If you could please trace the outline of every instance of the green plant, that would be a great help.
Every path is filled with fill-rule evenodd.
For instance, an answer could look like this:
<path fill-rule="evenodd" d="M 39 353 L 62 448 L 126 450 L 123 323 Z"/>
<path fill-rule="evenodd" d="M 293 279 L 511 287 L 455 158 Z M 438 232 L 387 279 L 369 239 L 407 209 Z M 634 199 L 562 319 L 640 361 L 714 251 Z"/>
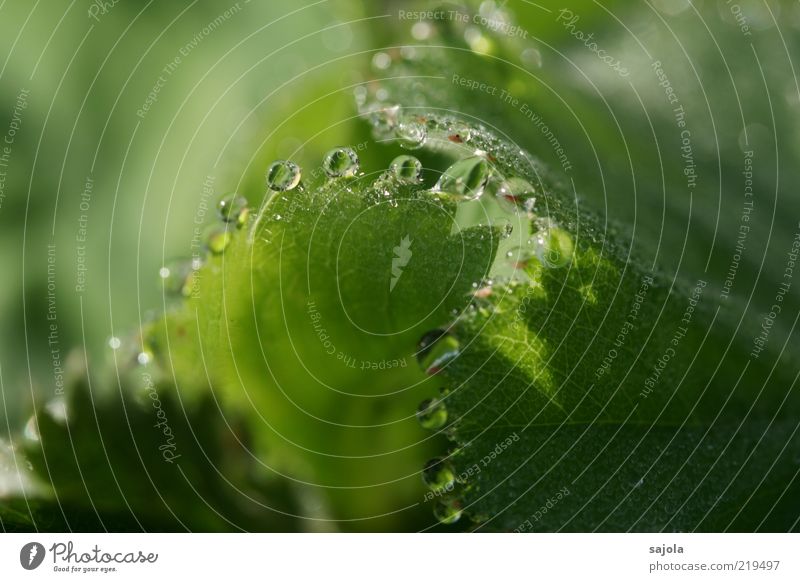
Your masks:
<path fill-rule="evenodd" d="M 121 344 L 110 389 L 95 400 L 82 367 L 73 373 L 66 410 L 44 406 L 30 424 L 24 451 L 31 464 L 2 478 L 36 499 L 34 508 L 18 496 L 3 514 L 5 527 L 147 529 L 385 529 L 434 526 L 419 516 L 431 509 L 439 523 L 498 530 L 792 529 L 796 525 L 797 399 L 793 394 L 794 369 L 750 355 L 751 344 L 736 331 L 745 323 L 710 304 L 706 280 L 684 283 L 663 275 L 630 250 L 629 233 L 583 208 L 568 183 L 526 151 L 533 138 L 517 131 L 502 98 L 443 91 L 418 80 L 443 75 L 464 79 L 489 59 L 483 82 L 525 96 L 524 72 L 499 65 L 508 38 L 492 37 L 493 55 L 482 45 L 464 50 L 444 23 L 440 36 L 455 48 L 447 57 L 397 51 L 380 62 L 382 80 L 356 92 L 359 112 L 375 134 L 363 157 L 384 164 L 368 168 L 353 148 L 335 148 L 321 161 L 277 162 L 266 169 L 267 194 L 253 207 L 235 195 L 221 199 L 219 225 L 207 234 L 208 260 L 176 262 L 161 270 L 165 291 L 176 296 L 171 307 Z M 381 146 L 388 139 L 414 151 L 418 159 Z"/>

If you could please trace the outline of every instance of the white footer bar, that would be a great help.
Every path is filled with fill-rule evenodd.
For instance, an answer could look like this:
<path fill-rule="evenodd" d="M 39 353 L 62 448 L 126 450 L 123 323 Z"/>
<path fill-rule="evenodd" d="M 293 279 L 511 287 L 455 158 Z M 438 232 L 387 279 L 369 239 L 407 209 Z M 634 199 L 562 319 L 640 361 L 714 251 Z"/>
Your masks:
<path fill-rule="evenodd" d="M 779 534 L 284 534 L 4 534 L 0 536 L 0 580 L 164 580 L 195 574 L 206 580 L 224 576 L 226 580 L 314 580 L 358 582 L 426 580 L 579 580 L 580 575 L 592 580 L 638 581 L 645 580 L 800 580 L 800 536 Z"/>

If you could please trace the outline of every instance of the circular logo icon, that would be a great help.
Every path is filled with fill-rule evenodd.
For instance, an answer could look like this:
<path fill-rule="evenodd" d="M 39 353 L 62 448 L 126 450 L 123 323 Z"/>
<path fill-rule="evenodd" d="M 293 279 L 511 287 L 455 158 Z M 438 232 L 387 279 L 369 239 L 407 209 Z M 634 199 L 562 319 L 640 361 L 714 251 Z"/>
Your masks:
<path fill-rule="evenodd" d="M 20 552 L 20 562 L 23 568 L 27 570 L 32 570 L 40 566 L 44 559 L 46 554 L 44 546 L 37 542 L 29 542 L 23 546 Z"/>

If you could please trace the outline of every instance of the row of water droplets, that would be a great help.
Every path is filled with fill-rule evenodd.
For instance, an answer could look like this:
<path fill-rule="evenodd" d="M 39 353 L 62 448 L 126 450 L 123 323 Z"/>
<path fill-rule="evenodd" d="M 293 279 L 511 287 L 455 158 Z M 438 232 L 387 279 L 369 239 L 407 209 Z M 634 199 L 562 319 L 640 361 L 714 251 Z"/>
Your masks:
<path fill-rule="evenodd" d="M 442 173 L 430 192 L 436 196 L 462 202 L 477 200 L 489 193 L 507 212 L 524 214 L 531 226 L 531 232 L 524 244 L 506 252 L 506 256 L 515 268 L 525 268 L 532 259 L 545 268 L 560 268 L 569 265 L 575 252 L 572 236 L 552 220 L 538 215 L 537 201 L 542 199 L 541 193 L 525 177 L 504 174 L 497 169 L 501 162 L 506 167 L 518 167 L 526 155 L 522 152 L 512 152 L 497 139 L 455 118 L 405 113 L 396 105 L 359 103 L 372 126 L 376 139 L 397 141 L 401 147 L 413 150 L 426 146 L 433 150 L 457 151 L 463 155 Z M 463 509 L 460 491 L 469 486 L 460 480 L 452 462 L 452 455 L 434 457 L 424 464 L 422 474 L 423 483 L 436 497 L 432 513 L 441 524 L 453 524 L 461 518 Z M 424 334 L 417 344 L 417 360 L 428 375 L 438 374 L 459 356 L 460 348 L 457 338 L 449 329 L 435 329 Z M 428 430 L 450 432 L 448 425 L 449 415 L 446 403 L 447 389 L 440 396 L 427 399 L 419 404 L 416 415 L 421 426 Z M 494 281 L 473 282 L 473 298 L 482 299 L 491 295 Z M 510 235 L 511 225 L 507 223 L 503 238 Z"/>
<path fill-rule="evenodd" d="M 533 215 L 536 193 L 528 181 L 520 177 L 501 178 L 493 168 L 490 155 L 479 151 L 455 162 L 444 171 L 430 191 L 432 195 L 460 202 L 478 199 L 491 189 L 499 201 L 509 207 Z M 446 457 L 436 457 L 425 463 L 422 473 L 423 483 L 438 496 L 433 512 L 438 521 L 445 524 L 456 523 L 462 515 L 461 501 L 456 494 L 457 482 L 456 473 L 451 462 Z M 429 376 L 437 374 L 459 355 L 459 345 L 455 336 L 445 329 L 436 329 L 423 335 L 417 346 L 417 360 Z M 412 155 L 400 155 L 390 163 L 388 172 L 375 181 L 373 189 L 380 190 L 389 187 L 391 181 L 407 185 L 422 184 L 422 162 Z M 571 239 L 563 231 L 551 229 L 538 231 L 535 248 L 529 252 L 549 266 L 563 266 L 565 258 L 569 253 L 553 251 L 567 248 Z M 359 162 L 357 154 L 350 148 L 337 148 L 328 152 L 323 161 L 323 170 L 329 179 L 352 178 L 359 174 Z M 288 192 L 300 186 L 301 169 L 290 161 L 277 161 L 267 170 L 267 184 L 271 191 Z M 420 403 L 416 416 L 422 428 L 437 431 L 446 428 L 448 421 L 448 411 L 443 397 L 427 399 Z M 414 120 L 412 125 L 403 123 L 399 141 L 404 147 L 414 149 L 423 145 L 428 133 L 420 120 Z M 446 124 L 448 142 L 463 144 L 469 142 L 473 132 L 465 123 Z M 492 280 L 476 286 L 476 296 L 491 288 Z M 554 245 L 548 242 L 548 238 L 560 244 Z M 548 248 L 548 253 L 544 254 L 542 250 Z M 279 221 L 280 216 L 272 216 Z"/>
<path fill-rule="evenodd" d="M 476 200 L 491 191 L 498 201 L 514 211 L 526 213 L 538 226 L 526 249 L 510 253 L 520 266 L 535 255 L 544 266 L 562 267 L 571 259 L 572 241 L 565 231 L 535 218 L 537 191 L 528 180 L 517 176 L 504 177 L 496 169 L 497 156 L 505 154 L 500 147 L 487 154 L 485 138 L 476 140 L 477 132 L 463 121 L 401 114 L 399 108 L 391 107 L 370 113 L 373 126 L 379 134 L 390 130 L 401 146 L 407 149 L 417 149 L 438 139 L 467 148 L 474 139 L 476 143 L 468 154 L 456 161 L 443 172 L 429 193 L 434 196 L 459 202 Z M 253 233 L 269 207 L 269 200 L 274 195 L 283 195 L 302 188 L 302 169 L 293 161 L 277 160 L 270 165 L 265 175 L 268 192 L 259 212 L 254 216 L 245 198 L 235 192 L 219 198 L 217 212 L 220 223 L 209 229 L 205 244 L 209 255 L 221 255 L 230 244 L 236 231 L 248 226 Z M 456 523 L 462 514 L 460 501 L 453 493 L 456 487 L 456 474 L 450 461 L 442 456 L 427 461 L 422 472 L 423 482 L 439 496 L 433 513 L 441 523 Z M 417 359 L 428 374 L 436 374 L 459 355 L 459 348 L 457 339 L 448 330 L 438 329 L 424 334 L 417 347 Z M 390 188 L 391 182 L 408 185 L 422 184 L 422 162 L 412 155 L 400 155 L 390 163 L 388 171 L 374 182 L 373 189 Z M 190 297 L 202 261 L 196 259 L 162 267 L 160 274 L 168 291 Z M 322 169 L 329 180 L 349 179 L 360 175 L 360 161 L 355 151 L 348 147 L 338 147 L 324 155 Z M 443 430 L 448 422 L 448 413 L 443 398 L 426 399 L 418 406 L 417 417 L 422 427 L 429 430 Z M 476 297 L 491 291 L 492 282 L 474 286 Z M 152 357 L 143 351 L 138 358 L 140 364 L 147 364 Z M 279 221 L 283 218 L 275 213 L 271 219 Z"/>
<path fill-rule="evenodd" d="M 246 197 L 237 193 L 229 193 L 220 197 L 216 204 L 217 222 L 208 228 L 205 235 L 205 248 L 209 256 L 222 255 L 232 242 L 236 231 L 248 228 L 253 231 L 264 217 L 265 211 L 272 196 L 302 188 L 301 178 L 302 172 L 299 164 L 286 160 L 277 160 L 270 165 L 265 174 L 267 191 L 259 212 L 254 215 Z M 172 295 L 189 297 L 197 284 L 197 274 L 205 262 L 203 258 L 196 256 L 191 259 L 180 259 L 165 265 L 158 271 L 166 292 Z M 324 158 L 322 168 L 329 178 L 353 177 L 359 173 L 359 159 L 354 150 L 348 147 L 339 147 L 328 152 Z M 279 215 L 274 215 L 272 219 L 279 220 L 283 218 Z"/>
<path fill-rule="evenodd" d="M 461 502 L 455 491 L 457 484 L 456 473 L 450 460 L 441 456 L 430 459 L 424 464 L 421 475 L 424 485 L 438 497 L 433 507 L 433 514 L 440 523 L 453 524 L 459 520 L 463 511 Z M 435 329 L 423 335 L 417 345 L 416 357 L 419 364 L 427 374 L 434 375 L 459 355 L 459 344 L 456 338 L 445 329 Z M 444 398 L 447 392 L 443 390 L 441 396 L 424 400 L 419 404 L 416 414 L 417 419 L 422 428 L 434 431 L 446 430 L 449 415 Z"/>
<path fill-rule="evenodd" d="M 532 227 L 532 235 L 520 247 L 507 252 L 506 256 L 514 266 L 523 266 L 534 256 L 547 267 L 560 267 L 569 263 L 574 249 L 567 232 L 547 216 L 546 202 L 543 192 L 523 176 L 507 175 L 497 169 L 501 167 L 513 168 L 532 167 L 536 165 L 524 151 L 510 147 L 507 143 L 479 126 L 473 126 L 453 116 L 405 111 L 398 105 L 368 100 L 366 89 L 356 92 L 356 99 L 360 112 L 371 124 L 375 138 L 380 141 L 396 141 L 401 147 L 412 150 L 426 147 L 434 151 L 439 150 L 456 153 L 460 158 L 442 173 L 430 192 L 457 202 L 477 200 L 487 193 L 493 194 L 500 204 L 511 213 L 521 212 L 526 213 Z"/>

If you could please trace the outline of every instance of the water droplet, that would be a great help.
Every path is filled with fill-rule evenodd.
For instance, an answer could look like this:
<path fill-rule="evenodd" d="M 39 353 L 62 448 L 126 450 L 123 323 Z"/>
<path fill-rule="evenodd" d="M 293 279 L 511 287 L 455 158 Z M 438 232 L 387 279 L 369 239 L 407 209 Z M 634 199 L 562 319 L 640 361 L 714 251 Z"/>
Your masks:
<path fill-rule="evenodd" d="M 437 373 L 449 362 L 458 356 L 460 346 L 457 339 L 445 329 L 435 329 L 423 335 L 417 344 L 417 360 L 422 368 L 427 374 L 432 375 Z"/>
<path fill-rule="evenodd" d="M 530 69 L 537 68 L 541 68 L 542 64 L 542 58 L 541 54 L 539 50 L 535 48 L 527 48 L 522 52 L 520 57 L 523 64 Z"/>
<path fill-rule="evenodd" d="M 382 138 L 390 136 L 397 123 L 397 119 L 400 109 L 399 105 L 392 105 L 390 106 L 378 106 L 378 108 L 370 111 L 368 118 L 375 134 L 377 138 Z"/>
<path fill-rule="evenodd" d="M 40 434 L 38 426 L 38 422 L 35 413 L 27 422 L 24 428 L 23 434 L 25 438 L 31 441 L 36 442 L 40 442 Z"/>
<path fill-rule="evenodd" d="M 138 363 L 143 366 L 148 365 L 153 359 L 153 354 L 146 350 L 139 353 L 136 358 Z"/>
<path fill-rule="evenodd" d="M 536 234 L 536 254 L 540 261 L 546 266 L 552 268 L 556 268 L 563 267 L 569 264 L 572 259 L 574 251 L 574 243 L 569 233 L 559 227 L 551 226 L 544 229 Z"/>
<path fill-rule="evenodd" d="M 487 161 L 479 156 L 473 156 L 458 161 L 449 167 L 441 176 L 434 187 L 434 191 L 442 192 L 453 197 L 458 200 L 474 200 L 481 196 L 491 172 Z"/>
<path fill-rule="evenodd" d="M 67 422 L 67 409 L 65 401 L 61 398 L 55 398 L 45 403 L 45 412 L 56 422 L 63 425 Z"/>
<path fill-rule="evenodd" d="M 356 101 L 356 105 L 360 108 L 364 106 L 367 100 L 368 92 L 366 87 L 362 86 L 359 86 L 354 89 L 354 96 Z"/>
<path fill-rule="evenodd" d="M 533 197 L 526 200 L 522 205 L 525 212 L 533 216 L 536 212 L 536 206 L 537 198 Z"/>
<path fill-rule="evenodd" d="M 417 149 L 424 145 L 427 135 L 427 131 L 423 123 L 414 120 L 402 122 L 397 126 L 395 133 L 401 146 L 407 149 Z"/>
<path fill-rule="evenodd" d="M 234 223 L 238 229 L 246 224 L 249 213 L 247 206 L 247 199 L 235 193 L 232 193 L 221 198 L 217 205 L 218 212 L 220 217 L 224 222 Z"/>
<path fill-rule="evenodd" d="M 409 60 L 413 60 L 416 56 L 416 51 L 414 47 L 410 46 L 404 46 L 400 48 L 400 54 L 403 59 Z"/>
<path fill-rule="evenodd" d="M 458 356 L 460 346 L 458 340 L 445 329 L 436 329 L 423 335 L 419 341 L 417 347 L 416 357 L 423 370 L 430 375 L 436 374 L 449 362 Z"/>
<path fill-rule="evenodd" d="M 222 254 L 232 241 L 233 233 L 226 227 L 212 227 L 206 235 L 206 247 L 212 254 L 217 255 Z"/>
<path fill-rule="evenodd" d="M 159 269 L 159 276 L 162 280 L 165 292 L 174 296 L 183 296 L 188 297 L 191 293 L 192 289 L 196 282 L 195 277 L 198 277 L 197 272 L 202 267 L 202 262 L 197 258 L 189 260 L 183 260 L 173 261 L 164 266 Z"/>
<path fill-rule="evenodd" d="M 384 70 L 388 68 L 391 64 L 391 58 L 388 53 L 382 52 L 378 52 L 373 56 L 372 63 L 373 67 L 379 70 Z"/>
<path fill-rule="evenodd" d="M 469 125 L 463 122 L 455 122 L 448 128 L 448 140 L 455 143 L 464 143 L 469 142 L 472 137 L 472 130 Z"/>
<path fill-rule="evenodd" d="M 403 155 L 395 158 L 390 165 L 390 169 L 395 178 L 402 183 L 413 184 L 421 182 L 422 166 L 421 162 L 415 157 L 408 155 Z"/>
<path fill-rule="evenodd" d="M 430 37 L 433 30 L 432 26 L 427 22 L 423 21 L 419 21 L 412 26 L 411 31 L 412 36 L 417 40 L 424 40 Z"/>
<path fill-rule="evenodd" d="M 279 160 L 272 163 L 266 173 L 266 179 L 268 188 L 275 191 L 286 191 L 294 189 L 299 184 L 301 177 L 301 170 L 298 165 L 290 161 L 283 160 Z"/>
<path fill-rule="evenodd" d="M 357 154 L 352 148 L 346 147 L 341 147 L 334 149 L 327 153 L 323 161 L 323 168 L 327 176 L 332 178 L 349 177 L 355 176 L 359 169 L 359 160 Z"/>
<path fill-rule="evenodd" d="M 122 344 L 121 339 L 115 336 L 113 336 L 109 339 L 108 344 L 109 346 L 112 350 L 116 350 L 120 348 Z"/>
<path fill-rule="evenodd" d="M 452 490 L 455 484 L 455 474 L 449 462 L 445 459 L 441 457 L 436 457 L 426 462 L 423 468 L 422 475 L 423 482 L 434 492 L 440 492 Z"/>
<path fill-rule="evenodd" d="M 494 0 L 485 0 L 479 5 L 478 11 L 480 15 L 488 20 L 492 19 L 499 10 Z"/>
<path fill-rule="evenodd" d="M 444 426 L 447 423 L 448 413 L 443 401 L 436 398 L 427 399 L 420 403 L 416 415 L 419 422 L 422 427 L 429 430 L 436 430 Z"/>
<path fill-rule="evenodd" d="M 435 518 L 441 523 L 447 525 L 456 523 L 460 518 L 463 512 L 460 501 L 455 500 L 439 500 L 434 506 L 433 513 Z"/>
<path fill-rule="evenodd" d="M 518 177 L 509 177 L 501 182 L 496 191 L 496 195 L 499 200 L 517 207 L 526 208 L 531 200 L 535 200 L 535 189 L 528 181 Z"/>
<path fill-rule="evenodd" d="M 479 54 L 489 54 L 492 50 L 492 43 L 487 37 L 483 35 L 480 29 L 474 26 L 470 26 L 465 29 L 464 35 L 464 39 L 472 51 Z"/>

